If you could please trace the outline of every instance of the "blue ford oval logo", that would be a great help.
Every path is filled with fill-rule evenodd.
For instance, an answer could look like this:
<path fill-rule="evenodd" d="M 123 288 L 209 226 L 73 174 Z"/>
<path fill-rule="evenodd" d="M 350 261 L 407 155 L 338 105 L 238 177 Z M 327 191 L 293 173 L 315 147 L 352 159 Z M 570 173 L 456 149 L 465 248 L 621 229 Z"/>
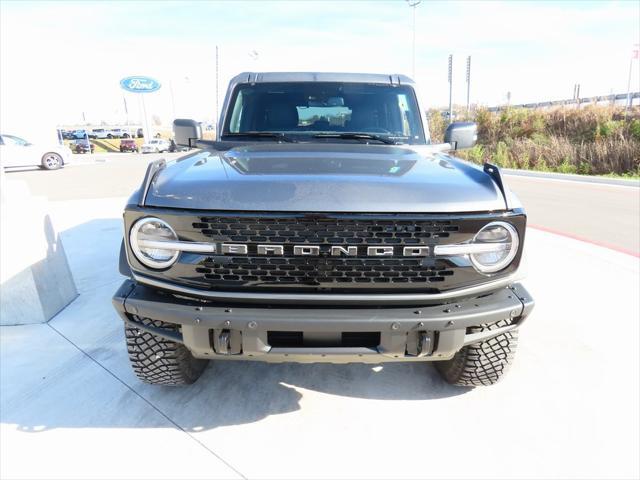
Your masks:
<path fill-rule="evenodd" d="M 144 93 L 153 92 L 159 90 L 161 86 L 160 82 L 152 78 L 143 76 L 133 76 L 122 79 L 120 82 L 121 87 L 125 90 L 136 93 Z"/>

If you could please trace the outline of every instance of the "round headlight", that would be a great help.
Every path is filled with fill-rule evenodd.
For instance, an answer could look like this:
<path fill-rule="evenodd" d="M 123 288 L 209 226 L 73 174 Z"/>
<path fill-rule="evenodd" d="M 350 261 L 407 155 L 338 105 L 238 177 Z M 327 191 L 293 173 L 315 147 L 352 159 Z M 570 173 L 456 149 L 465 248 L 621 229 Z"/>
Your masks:
<path fill-rule="evenodd" d="M 483 227 L 475 236 L 472 243 L 479 246 L 479 252 L 470 254 L 470 259 L 475 268 L 482 273 L 492 273 L 497 272 L 505 268 L 510 264 L 517 254 L 519 243 L 519 239 L 517 231 L 511 224 L 504 222 L 492 222 Z M 483 252 L 482 246 L 486 247 Z"/>
<path fill-rule="evenodd" d="M 178 240 L 178 237 L 172 228 L 164 221 L 157 218 L 149 217 L 138 220 L 132 227 L 130 233 L 130 246 L 137 259 L 146 266 L 156 269 L 166 268 L 172 265 L 177 259 L 180 253 L 178 250 L 163 248 L 162 242 L 174 242 Z"/>

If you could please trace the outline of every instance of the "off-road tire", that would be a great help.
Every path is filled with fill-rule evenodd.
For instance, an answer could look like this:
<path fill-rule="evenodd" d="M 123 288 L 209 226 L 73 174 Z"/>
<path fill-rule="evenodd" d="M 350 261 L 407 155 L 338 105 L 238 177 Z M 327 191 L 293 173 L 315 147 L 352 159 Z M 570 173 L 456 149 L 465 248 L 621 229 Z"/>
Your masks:
<path fill-rule="evenodd" d="M 436 367 L 441 376 L 450 384 L 461 386 L 486 386 L 496 384 L 508 370 L 513 361 L 518 339 L 518 330 L 514 329 L 491 339 L 464 347 L 450 360 L 436 362 Z M 467 333 L 476 333 L 508 326 L 512 321 L 504 320 L 496 323 L 469 328 Z"/>
<path fill-rule="evenodd" d="M 137 377 L 145 383 L 171 386 L 192 384 L 199 378 L 207 365 L 209 361 L 195 358 L 190 351 L 182 344 L 156 336 L 144 331 L 129 323 L 125 323 L 125 334 L 130 363 Z M 160 321 L 137 317 L 134 317 L 135 321 L 151 326 L 172 331 L 178 331 L 178 326 Z"/>

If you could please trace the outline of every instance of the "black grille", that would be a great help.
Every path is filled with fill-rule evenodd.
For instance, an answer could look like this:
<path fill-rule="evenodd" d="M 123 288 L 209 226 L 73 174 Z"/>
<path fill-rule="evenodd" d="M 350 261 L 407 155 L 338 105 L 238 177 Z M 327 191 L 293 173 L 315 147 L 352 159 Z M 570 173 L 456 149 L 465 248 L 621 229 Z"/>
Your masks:
<path fill-rule="evenodd" d="M 477 272 L 465 257 L 433 257 L 434 245 L 468 242 L 485 225 L 498 215 L 514 224 L 523 237 L 525 216 L 486 213 L 474 214 L 376 214 L 260 212 L 214 212 L 165 211 L 161 214 L 174 228 L 181 240 L 215 243 L 221 253 L 223 244 L 247 245 L 247 254 L 211 254 L 183 253 L 170 269 L 154 272 L 142 269 L 146 275 L 197 288 L 234 291 L 277 292 L 336 292 L 348 293 L 423 292 L 435 293 L 488 281 L 488 277 Z M 403 256 L 404 246 L 428 245 L 428 256 L 420 257 Z M 284 255 L 258 254 L 258 245 L 282 245 Z M 294 246 L 319 246 L 319 255 L 294 255 Z M 369 256 L 368 247 L 393 247 L 393 256 Z M 505 275 L 517 268 L 519 255 L 513 265 L 491 277 Z M 331 247 L 342 247 L 338 255 L 331 255 Z M 128 222 L 133 223 L 137 217 L 133 216 Z"/>
<path fill-rule="evenodd" d="M 452 232 L 456 232 L 460 229 L 450 221 L 428 221 L 361 219 L 310 217 L 294 218 L 249 217 L 243 218 L 215 217 L 202 217 L 201 221 L 193 223 L 193 227 L 200 230 L 205 236 L 225 241 L 240 242 L 256 242 L 282 244 L 306 244 L 353 245 L 366 244 L 377 245 L 422 244 L 426 239 L 448 238 Z"/>
<path fill-rule="evenodd" d="M 201 266 L 196 268 L 196 272 L 203 274 L 205 278 L 215 284 L 233 284 L 240 285 L 250 283 L 296 283 L 306 285 L 318 285 L 332 282 L 344 286 L 348 284 L 419 284 L 444 282 L 446 278 L 454 274 L 453 270 L 440 268 L 428 259 L 421 259 L 328 258 L 316 257 L 295 258 L 235 257 L 231 258 L 221 257 L 209 257 Z"/>

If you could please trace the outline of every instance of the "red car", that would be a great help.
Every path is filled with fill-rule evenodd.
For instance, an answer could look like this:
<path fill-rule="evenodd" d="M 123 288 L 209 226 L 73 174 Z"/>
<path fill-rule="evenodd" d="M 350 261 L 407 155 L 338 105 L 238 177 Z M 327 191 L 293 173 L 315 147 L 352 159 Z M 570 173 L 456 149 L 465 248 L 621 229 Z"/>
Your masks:
<path fill-rule="evenodd" d="M 69 147 L 73 153 L 89 153 L 89 150 L 92 154 L 95 150 L 95 145 L 86 140 L 80 139 L 69 144 Z"/>
<path fill-rule="evenodd" d="M 120 152 L 134 152 L 138 153 L 139 149 L 134 139 L 122 139 L 120 143 Z"/>

